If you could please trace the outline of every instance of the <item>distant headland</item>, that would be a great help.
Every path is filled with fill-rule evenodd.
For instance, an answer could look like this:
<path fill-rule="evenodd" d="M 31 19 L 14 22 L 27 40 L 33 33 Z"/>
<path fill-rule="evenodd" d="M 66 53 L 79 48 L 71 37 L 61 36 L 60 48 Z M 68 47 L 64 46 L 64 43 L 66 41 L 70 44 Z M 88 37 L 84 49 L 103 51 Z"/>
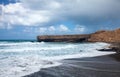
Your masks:
<path fill-rule="evenodd" d="M 114 43 L 114 42 L 117 43 L 115 42 L 120 43 L 120 27 L 119 29 L 113 30 L 112 31 L 104 30 L 98 31 L 94 33 L 88 34 L 74 35 L 49 35 L 37 36 L 37 39 L 40 43 L 41 41 L 48 42 L 101 42 Z"/>

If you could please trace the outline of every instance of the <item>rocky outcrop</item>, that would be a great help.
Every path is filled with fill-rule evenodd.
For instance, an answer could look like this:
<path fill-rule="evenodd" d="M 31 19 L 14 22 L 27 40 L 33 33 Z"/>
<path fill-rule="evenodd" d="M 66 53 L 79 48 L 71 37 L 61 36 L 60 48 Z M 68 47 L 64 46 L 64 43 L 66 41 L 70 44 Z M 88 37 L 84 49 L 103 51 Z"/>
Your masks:
<path fill-rule="evenodd" d="M 91 34 L 90 38 L 87 40 L 90 42 L 105 42 L 112 43 L 117 42 L 115 43 L 120 43 L 120 29 L 116 29 L 118 30 L 108 31 L 103 31 L 105 30 L 94 32 L 96 33 Z"/>
<path fill-rule="evenodd" d="M 77 35 L 51 35 L 37 36 L 37 39 L 40 43 L 41 41 L 50 42 L 100 42 L 115 43 L 120 43 L 120 29 L 115 29 L 117 30 L 109 31 L 104 30 L 98 31 L 96 32 L 91 34 Z"/>
<path fill-rule="evenodd" d="M 111 49 L 113 50 L 111 51 L 115 51 L 120 54 L 120 43 L 112 43 L 109 47 Z"/>
<path fill-rule="evenodd" d="M 88 34 L 84 34 L 86 35 L 47 35 L 41 36 L 37 36 L 37 39 L 40 43 L 41 41 L 48 42 L 87 42 L 89 37 L 91 36 Z"/>
<path fill-rule="evenodd" d="M 105 30 L 94 32 L 96 33 L 91 34 L 90 38 L 88 38 L 88 41 L 91 42 L 105 42 L 110 43 L 112 44 L 108 47 L 110 48 L 104 49 L 100 49 L 100 51 L 114 51 L 120 54 L 120 29 L 115 29 L 117 30 L 109 31 L 105 31 Z"/>

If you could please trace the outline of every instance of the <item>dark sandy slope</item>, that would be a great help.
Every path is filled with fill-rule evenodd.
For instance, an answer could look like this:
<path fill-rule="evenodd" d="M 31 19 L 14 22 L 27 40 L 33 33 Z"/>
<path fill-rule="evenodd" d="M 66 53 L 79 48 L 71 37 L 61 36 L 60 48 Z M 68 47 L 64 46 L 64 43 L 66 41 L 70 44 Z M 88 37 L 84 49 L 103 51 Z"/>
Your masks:
<path fill-rule="evenodd" d="M 120 64 L 119 60 L 120 61 L 119 57 L 120 55 L 118 54 L 112 54 L 114 55 L 109 55 L 96 57 L 88 58 L 82 58 L 70 59 L 61 61 L 63 64 L 59 66 L 55 67 L 47 68 L 43 69 L 40 71 L 34 73 L 30 75 L 24 76 L 27 77 L 120 77 Z"/>

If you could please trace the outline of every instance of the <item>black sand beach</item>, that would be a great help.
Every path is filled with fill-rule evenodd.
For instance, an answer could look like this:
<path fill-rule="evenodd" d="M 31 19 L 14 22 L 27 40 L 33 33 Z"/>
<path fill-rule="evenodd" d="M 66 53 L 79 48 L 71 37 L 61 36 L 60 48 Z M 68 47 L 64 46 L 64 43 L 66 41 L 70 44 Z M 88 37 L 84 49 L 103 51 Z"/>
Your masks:
<path fill-rule="evenodd" d="M 24 76 L 25 77 L 120 77 L 120 54 L 111 54 L 113 55 L 108 55 L 96 57 L 88 58 L 82 58 L 68 59 L 61 61 L 63 64 L 59 66 L 48 68 L 41 69 L 41 70 L 30 75 Z"/>

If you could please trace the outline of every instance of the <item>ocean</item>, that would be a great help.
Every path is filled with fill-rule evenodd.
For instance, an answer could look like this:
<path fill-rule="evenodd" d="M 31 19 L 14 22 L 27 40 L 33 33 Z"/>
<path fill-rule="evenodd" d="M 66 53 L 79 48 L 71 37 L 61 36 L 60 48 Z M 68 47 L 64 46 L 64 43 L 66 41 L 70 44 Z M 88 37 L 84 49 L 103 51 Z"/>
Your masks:
<path fill-rule="evenodd" d="M 96 43 L 75 43 L 57 42 L 46 42 L 28 41 L 0 41 L 0 77 L 19 77 L 31 74 L 32 73 L 39 71 L 43 68 L 47 68 L 62 65 L 62 63 L 60 61 L 64 59 L 76 58 L 93 57 L 97 56 L 106 55 L 114 53 L 115 52 L 101 52 L 96 49 L 100 49 L 109 46 L 109 44 L 105 43 L 98 42 Z"/>

